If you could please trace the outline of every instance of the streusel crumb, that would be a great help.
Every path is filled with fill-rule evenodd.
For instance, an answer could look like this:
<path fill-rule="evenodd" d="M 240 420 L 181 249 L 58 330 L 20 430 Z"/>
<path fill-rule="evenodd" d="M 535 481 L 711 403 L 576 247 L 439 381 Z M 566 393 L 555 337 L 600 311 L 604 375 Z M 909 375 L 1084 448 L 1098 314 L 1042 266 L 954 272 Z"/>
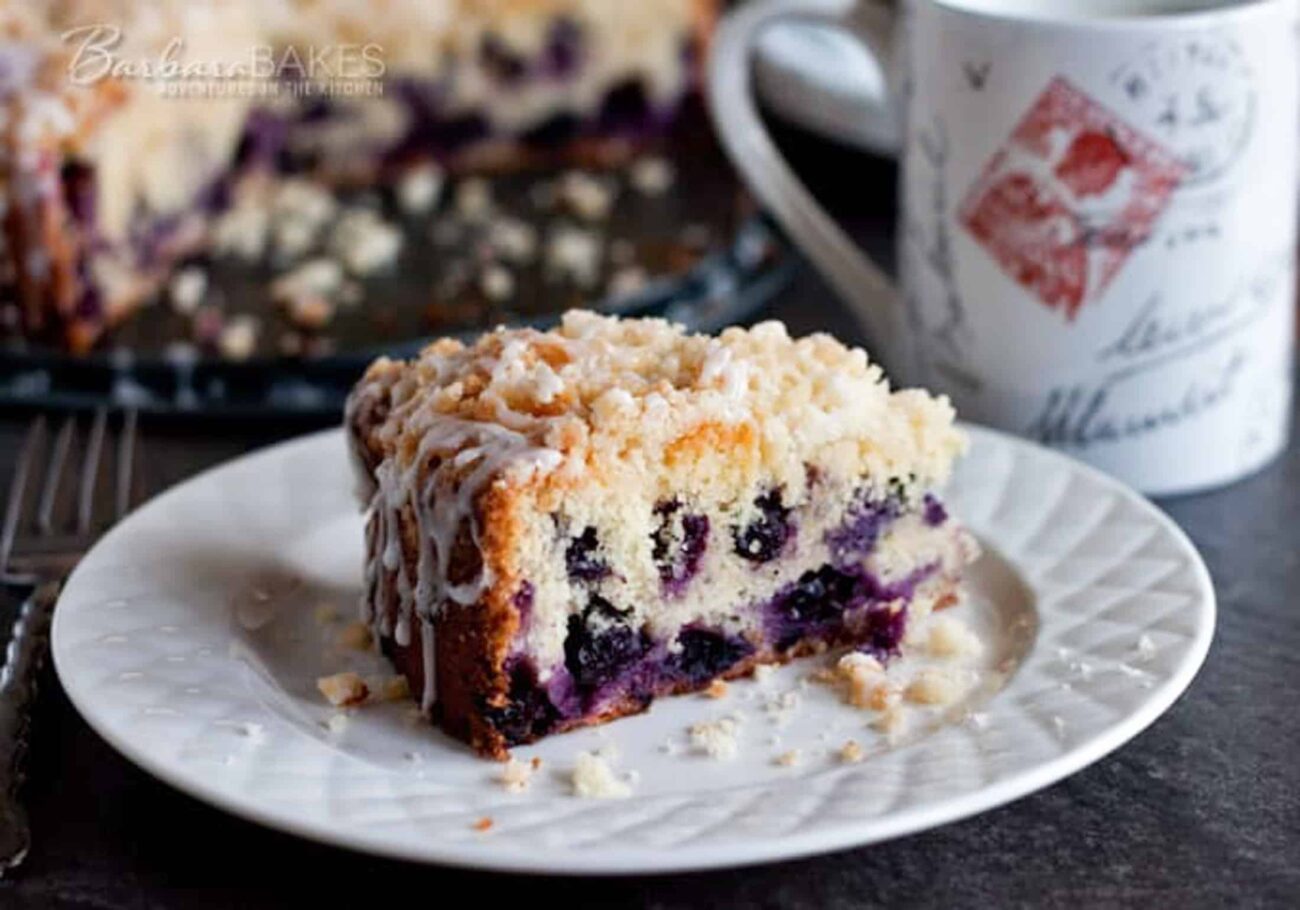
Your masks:
<path fill-rule="evenodd" d="M 631 795 L 632 789 L 629 784 L 619 779 L 606 761 L 594 753 L 580 752 L 577 756 L 572 776 L 573 795 L 584 798 L 625 798 Z"/>
<path fill-rule="evenodd" d="M 934 668 L 928 668 L 919 672 L 904 690 L 905 697 L 910 701 L 918 704 L 939 706 L 950 704 L 960 698 L 967 687 L 965 679 L 959 674 Z"/>
<path fill-rule="evenodd" d="M 858 763 L 864 759 L 865 753 L 861 746 L 855 740 L 847 740 L 838 751 L 838 758 L 842 763 L 851 764 Z"/>
<path fill-rule="evenodd" d="M 376 700 L 387 702 L 404 700 L 410 697 L 409 683 L 406 677 L 402 675 L 393 675 L 382 679 L 378 685 L 374 687 Z"/>
<path fill-rule="evenodd" d="M 329 625 L 337 621 L 339 617 L 338 609 L 332 604 L 328 603 L 321 603 L 315 608 L 313 615 L 315 622 L 319 625 L 324 626 Z"/>
<path fill-rule="evenodd" d="M 953 657 L 957 658 L 974 657 L 982 653 L 983 647 L 975 633 L 959 620 L 945 616 L 939 616 L 932 619 L 926 644 L 927 649 L 930 654 L 937 657 Z"/>
<path fill-rule="evenodd" d="M 893 704 L 881 713 L 872 723 L 872 727 L 878 732 L 883 734 L 892 742 L 896 741 L 905 731 L 908 725 L 908 716 L 905 709 L 900 704 Z"/>
<path fill-rule="evenodd" d="M 336 639 L 336 644 L 340 649 L 364 651 L 370 649 L 373 641 L 371 631 L 367 624 L 358 620 L 350 623 L 342 629 Z"/>
<path fill-rule="evenodd" d="M 699 723 L 691 726 L 688 731 L 692 747 L 694 751 L 707 755 L 711 758 L 721 760 L 734 758 L 738 751 L 738 723 L 734 718 L 726 717 L 715 721 Z"/>
<path fill-rule="evenodd" d="M 802 453 L 819 450 L 821 465 L 881 478 L 907 473 L 927 487 L 946 480 L 953 460 L 966 446 L 947 400 L 916 390 L 892 391 L 882 373 L 859 348 L 848 348 L 824 333 L 793 339 L 780 322 L 765 322 L 750 329 L 730 328 L 715 336 L 687 334 L 683 327 L 658 319 L 623 320 L 583 311 L 570 311 L 554 330 L 500 329 L 484 334 L 470 347 L 454 339 L 439 339 L 409 365 L 401 396 L 411 399 L 392 410 L 404 416 L 417 409 L 437 419 L 484 421 L 508 414 L 510 427 L 532 445 L 560 456 L 535 472 L 589 471 L 596 451 L 606 463 L 611 453 L 661 452 L 703 427 L 732 427 L 733 444 L 761 431 L 749 444 L 772 480 L 798 490 L 806 480 L 801 476 L 785 476 Z M 388 430 L 395 451 L 412 455 L 419 450 L 428 422 L 402 420 Z M 400 367 L 381 357 L 366 375 L 376 382 Z"/>
<path fill-rule="evenodd" d="M 507 791 L 516 793 L 526 791 L 530 785 L 532 777 L 536 768 L 535 764 L 522 762 L 511 758 L 502 768 L 497 780 Z"/>
<path fill-rule="evenodd" d="M 842 657 L 836 664 L 836 673 L 843 686 L 844 699 L 854 707 L 878 709 L 883 697 L 880 691 L 886 688 L 884 667 L 875 657 L 857 652 L 850 652 Z"/>
<path fill-rule="evenodd" d="M 370 692 L 364 680 L 355 672 L 348 671 L 318 678 L 316 685 L 318 689 L 330 704 L 337 707 L 357 705 L 365 701 Z"/>

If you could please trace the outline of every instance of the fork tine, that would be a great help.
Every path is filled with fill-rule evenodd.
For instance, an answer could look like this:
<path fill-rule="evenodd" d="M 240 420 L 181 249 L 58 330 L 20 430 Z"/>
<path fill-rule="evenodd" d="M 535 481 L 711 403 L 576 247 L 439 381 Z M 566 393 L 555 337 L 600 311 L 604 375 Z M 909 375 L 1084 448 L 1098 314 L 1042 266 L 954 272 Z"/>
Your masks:
<path fill-rule="evenodd" d="M 125 412 L 119 441 L 116 461 L 115 522 L 121 520 L 126 514 L 130 506 L 132 489 L 131 485 L 138 414 L 136 410 L 130 409 Z"/>
<path fill-rule="evenodd" d="M 87 444 L 80 482 L 77 519 L 77 532 L 82 535 L 90 531 L 94 500 L 94 495 L 107 422 L 107 410 L 101 406 L 96 412 Z"/>
<path fill-rule="evenodd" d="M 75 416 L 69 415 L 63 423 L 55 440 L 51 454 L 38 504 L 37 525 L 41 534 L 48 535 L 53 533 L 53 512 L 57 493 L 75 428 Z"/>
<path fill-rule="evenodd" d="M 7 568 L 19 522 L 26 493 L 27 477 L 44 433 L 46 422 L 44 415 L 40 415 L 33 422 L 27 434 L 14 471 L 9 490 L 3 526 L 0 530 L 0 576 L 4 575 Z"/>

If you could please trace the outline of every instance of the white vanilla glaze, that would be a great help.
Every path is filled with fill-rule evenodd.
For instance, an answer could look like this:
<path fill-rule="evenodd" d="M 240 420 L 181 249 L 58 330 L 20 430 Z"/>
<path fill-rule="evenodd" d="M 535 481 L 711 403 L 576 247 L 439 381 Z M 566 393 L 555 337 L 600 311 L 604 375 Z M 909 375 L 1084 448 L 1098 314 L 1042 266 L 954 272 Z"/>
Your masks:
<path fill-rule="evenodd" d="M 548 471 L 560 463 L 560 452 L 533 445 L 526 436 L 504 426 L 418 412 L 405 419 L 424 423 L 415 457 L 403 464 L 391 456 L 378 465 L 368 507 L 372 532 L 364 612 L 377 637 L 392 637 L 400 647 L 409 645 L 412 620 L 420 620 L 424 678 L 421 707 L 427 713 L 436 699 L 434 620 L 447 603 L 474 604 L 492 582 L 491 568 L 482 560 L 473 578 L 459 583 L 450 582 L 450 560 L 461 528 L 468 528 L 474 548 L 479 549 L 481 529 L 474 509 L 479 495 L 491 481 L 520 469 Z M 401 537 L 401 514 L 407 510 L 414 518 L 417 535 L 417 552 L 414 587 L 410 583 L 410 568 Z M 395 618 L 385 609 L 374 609 L 374 603 L 388 604 L 393 598 L 372 595 L 377 584 L 393 584 L 397 609 Z M 354 414 L 357 402 L 377 393 L 375 387 L 362 385 L 348 406 Z"/>

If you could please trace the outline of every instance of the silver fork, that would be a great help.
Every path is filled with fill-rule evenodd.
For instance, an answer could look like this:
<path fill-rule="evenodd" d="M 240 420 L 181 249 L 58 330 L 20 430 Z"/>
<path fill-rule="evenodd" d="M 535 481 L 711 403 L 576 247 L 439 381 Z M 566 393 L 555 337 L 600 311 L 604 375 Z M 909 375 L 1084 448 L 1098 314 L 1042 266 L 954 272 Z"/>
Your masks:
<path fill-rule="evenodd" d="M 32 421 L 15 464 L 0 530 L 0 583 L 32 588 L 15 623 L 0 676 L 0 875 L 21 863 L 31 843 L 26 814 L 19 800 L 36 677 L 47 653 L 50 620 L 62 581 L 102 531 L 125 515 L 131 506 L 136 455 L 137 415 L 133 409 L 124 413 L 116 442 L 112 443 L 108 411 L 102 408 L 94 413 L 76 469 L 74 486 L 63 483 L 77 434 L 77 417 L 65 416 L 55 437 L 46 445 L 50 420 L 42 414 Z M 115 448 L 111 501 L 106 503 L 102 481 L 105 448 Z M 38 473 L 43 476 L 37 491 L 32 480 Z"/>

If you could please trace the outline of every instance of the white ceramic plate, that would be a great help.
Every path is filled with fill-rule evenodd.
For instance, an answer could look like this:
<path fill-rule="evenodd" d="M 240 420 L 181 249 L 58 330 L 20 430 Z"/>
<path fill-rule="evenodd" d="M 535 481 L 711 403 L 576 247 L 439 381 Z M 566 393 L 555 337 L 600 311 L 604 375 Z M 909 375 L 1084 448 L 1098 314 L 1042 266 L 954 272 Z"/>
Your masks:
<path fill-rule="evenodd" d="M 972 598 L 954 612 L 983 633 L 989 647 L 965 672 L 979 681 L 957 705 L 910 710 L 908 729 L 891 743 L 867 725 L 873 715 L 844 705 L 826 688 L 801 682 L 812 665 L 801 661 L 763 682 L 738 682 L 722 700 L 691 696 L 659 701 L 648 714 L 515 751 L 544 761 L 530 790 L 512 795 L 494 781 L 500 766 L 480 760 L 436 730 L 411 724 L 409 703 L 362 707 L 335 733 L 313 681 L 348 662 L 365 672 L 384 672 L 376 657 L 333 650 L 334 628 L 315 618 L 318 605 L 350 610 L 360 591 L 362 534 L 340 432 L 328 432 L 283 444 L 210 471 L 153 500 L 107 535 L 75 570 L 56 612 L 52 637 L 56 668 L 70 698 L 92 726 L 127 757 L 171 785 L 233 813 L 314 839 L 383 855 L 469 866 L 573 874 L 681 870 L 768 861 L 869 843 L 960 819 L 1047 786 L 1112 751 L 1154 721 L 1187 686 L 1206 654 L 1214 625 L 1214 597 L 1206 569 L 1185 536 L 1158 510 L 1117 483 L 1066 458 L 993 432 L 972 428 L 973 447 L 950 487 L 949 502 L 987 549 L 971 576 Z M 569 774 L 577 751 L 613 747 L 619 773 L 638 775 L 631 799 L 585 800 L 569 795 Z M 688 724 L 728 715 L 740 717 L 740 753 L 728 762 L 681 750 Z M 834 753 L 851 738 L 870 753 L 860 764 L 841 764 Z M 800 764 L 780 767 L 773 757 L 799 748 Z M 905 658 L 891 673 L 913 673 L 920 658 Z M 783 696 L 796 707 L 774 711 Z"/>

